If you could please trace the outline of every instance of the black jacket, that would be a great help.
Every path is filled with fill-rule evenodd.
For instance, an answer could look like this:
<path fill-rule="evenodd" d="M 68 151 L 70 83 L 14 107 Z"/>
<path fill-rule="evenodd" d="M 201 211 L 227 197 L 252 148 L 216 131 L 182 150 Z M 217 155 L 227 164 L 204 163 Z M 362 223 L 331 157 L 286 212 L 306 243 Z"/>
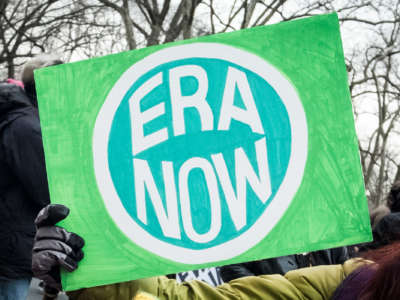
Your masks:
<path fill-rule="evenodd" d="M 300 268 L 320 265 L 341 264 L 349 258 L 347 248 L 343 247 L 312 252 L 305 255 L 291 255 L 243 263 L 224 266 L 220 268 L 220 273 L 224 282 L 228 282 L 234 279 L 247 276 L 252 276 L 272 274 L 279 274 L 283 275 L 289 271 Z"/>
<path fill-rule="evenodd" d="M 0 83 L 0 280 L 31 277 L 31 254 L 34 235 L 35 231 L 34 220 L 40 209 L 49 203 L 49 196 L 43 149 L 40 126 L 37 108 L 33 107 L 30 101 L 22 88 L 12 84 Z"/>

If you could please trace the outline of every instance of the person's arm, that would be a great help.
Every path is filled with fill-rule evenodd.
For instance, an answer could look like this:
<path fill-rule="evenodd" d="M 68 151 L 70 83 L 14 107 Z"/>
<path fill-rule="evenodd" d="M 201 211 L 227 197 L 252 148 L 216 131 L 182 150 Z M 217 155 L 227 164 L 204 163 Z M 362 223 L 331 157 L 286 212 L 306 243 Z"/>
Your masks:
<path fill-rule="evenodd" d="M 131 300 L 140 292 L 148 293 L 160 300 L 185 300 L 189 299 L 200 300 L 230 300 L 237 299 L 244 300 L 261 299 L 265 300 L 288 299 L 308 299 L 319 300 L 330 299 L 335 290 L 346 276 L 353 270 L 359 266 L 353 263 L 348 265 L 335 265 L 306 268 L 288 272 L 285 276 L 274 274 L 276 275 L 248 276 L 233 280 L 217 287 L 213 287 L 201 281 L 196 280 L 180 283 L 162 276 L 103 286 L 84 289 L 68 293 L 70 300 L 88 300 L 92 299 L 101 300 L 111 299 L 122 300 Z"/>
<path fill-rule="evenodd" d="M 346 276 L 367 262 L 359 259 L 353 259 L 342 265 L 334 265 L 313 267 L 309 267 L 288 272 L 285 276 L 275 274 L 274 275 L 249 276 L 236 279 L 217 287 L 213 287 L 201 281 L 195 280 L 178 284 L 176 280 L 168 279 L 163 276 L 137 280 L 115 284 L 83 289 L 68 293 L 70 300 L 89 300 L 93 299 L 100 300 L 112 299 L 121 300 L 131 300 L 140 292 L 148 293 L 160 300 L 185 300 L 189 299 L 202 300 L 228 300 L 239 299 L 243 300 L 260 299 L 268 300 L 285 299 L 308 299 L 319 300 L 330 299 L 336 289 Z"/>
<path fill-rule="evenodd" d="M 47 178 L 41 133 L 39 121 L 35 116 L 22 116 L 13 121 L 9 126 L 5 128 L 2 135 L 3 147 L 5 151 L 5 160 L 13 172 L 14 176 L 20 181 L 25 191 L 29 196 L 33 202 L 42 207 L 50 203 Z"/>
<path fill-rule="evenodd" d="M 285 278 L 300 291 L 305 299 L 330 299 L 341 282 L 352 272 L 358 268 L 368 263 L 367 261 L 360 259 L 351 259 L 342 264 L 313 266 L 291 271 L 285 274 Z"/>

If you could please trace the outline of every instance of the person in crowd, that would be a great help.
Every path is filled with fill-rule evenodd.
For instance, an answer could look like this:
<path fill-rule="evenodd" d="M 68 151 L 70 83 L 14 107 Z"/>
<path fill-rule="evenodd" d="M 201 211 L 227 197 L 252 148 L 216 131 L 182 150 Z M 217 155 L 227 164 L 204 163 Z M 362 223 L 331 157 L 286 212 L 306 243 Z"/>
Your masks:
<path fill-rule="evenodd" d="M 394 182 L 390 190 L 387 200 L 387 205 L 392 213 L 399 212 L 400 212 L 400 180 Z"/>
<path fill-rule="evenodd" d="M 349 255 L 346 247 L 340 247 L 331 249 L 317 251 L 303 254 L 291 255 L 243 263 L 222 266 L 220 269 L 221 276 L 224 282 L 228 282 L 234 279 L 247 276 L 252 276 L 272 274 L 279 274 L 284 275 L 289 271 L 301 268 L 320 265 L 343 264 L 349 257 Z"/>
<path fill-rule="evenodd" d="M 284 275 L 277 274 L 271 275 L 249 276 L 236 279 L 217 287 L 213 287 L 203 282 L 196 280 L 179 284 L 175 280 L 162 276 L 78 290 L 68 293 L 71 300 L 107 299 L 130 300 L 134 298 L 150 300 L 212 299 L 218 300 L 239 299 L 243 300 L 258 299 L 330 299 L 338 300 L 355 299 L 371 300 L 376 299 L 400 299 L 400 286 L 397 282 L 400 278 L 400 243 L 398 242 L 366 253 L 365 257 L 349 260 L 341 265 L 327 265 L 303 268 L 288 272 Z M 78 263 L 83 257 L 82 249 L 84 242 L 82 238 L 54 224 L 67 217 L 69 209 L 62 205 L 53 204 L 44 208 L 39 214 L 35 221 L 37 229 L 33 251 L 32 268 L 36 276 L 46 281 L 46 283 L 56 288 L 61 289 L 59 273 L 59 268 L 63 267 L 68 271 L 73 271 L 78 267 Z"/>
<path fill-rule="evenodd" d="M 398 233 L 398 227 L 396 227 L 396 222 L 393 223 L 395 226 L 391 229 L 384 225 L 388 222 L 392 222 L 397 218 L 394 216 L 390 216 L 385 222 L 381 223 L 379 222 L 393 211 L 394 212 L 399 211 L 400 189 L 400 181 L 395 181 L 392 186 L 387 196 L 387 200 L 385 204 L 382 204 L 375 208 L 370 212 L 370 221 L 373 232 L 374 237 L 373 242 L 360 244 L 351 246 L 348 247 L 350 257 L 354 257 L 359 256 L 359 253 L 366 251 L 372 248 L 373 249 L 377 248 L 374 244 L 380 245 L 382 240 L 388 235 L 391 235 L 397 230 Z M 377 229 L 378 224 L 380 224 L 380 228 Z"/>
<path fill-rule="evenodd" d="M 387 196 L 387 200 L 385 204 L 382 204 L 377 207 L 371 211 L 370 216 L 371 225 L 372 229 L 374 229 L 381 219 L 385 216 L 392 212 L 400 212 L 400 181 L 395 181 L 392 186 Z"/>
<path fill-rule="evenodd" d="M 32 275 L 31 268 L 32 248 L 35 231 L 34 220 L 40 210 L 49 203 L 49 196 L 43 149 L 33 74 L 33 70 L 42 67 L 62 62 L 51 56 L 41 56 L 33 59 L 24 66 L 22 73 L 22 83 L 15 80 L 9 80 L 0 84 L 0 300 L 25 299 L 28 291 Z"/>
<path fill-rule="evenodd" d="M 373 241 L 369 243 L 363 244 L 360 248 L 360 252 L 365 252 L 373 249 L 377 249 L 384 246 L 388 245 L 396 241 L 400 241 L 400 211 L 395 213 L 391 213 L 383 217 L 373 229 L 372 234 L 373 232 Z"/>
<path fill-rule="evenodd" d="M 379 206 L 372 210 L 372 211 L 370 214 L 370 220 L 372 229 L 374 229 L 381 219 L 385 216 L 390 213 L 390 209 L 385 205 L 379 205 Z"/>

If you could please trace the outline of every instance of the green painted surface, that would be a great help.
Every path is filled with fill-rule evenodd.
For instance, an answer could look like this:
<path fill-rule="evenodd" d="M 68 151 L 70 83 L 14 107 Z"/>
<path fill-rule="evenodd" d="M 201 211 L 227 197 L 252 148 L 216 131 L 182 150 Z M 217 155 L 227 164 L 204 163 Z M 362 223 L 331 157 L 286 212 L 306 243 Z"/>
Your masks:
<path fill-rule="evenodd" d="M 370 225 L 356 137 L 338 22 L 336 14 L 331 14 L 269 26 L 210 36 L 132 51 L 84 61 L 46 68 L 35 72 L 50 192 L 52 202 L 66 204 L 71 210 L 71 214 L 61 225 L 83 236 L 86 242 L 85 257 L 77 271 L 62 276 L 64 289 L 69 290 L 200 268 L 207 266 L 227 264 L 364 242 L 371 239 Z M 194 42 L 209 42 L 226 44 L 253 53 L 267 61 L 281 72 L 295 87 L 303 105 L 308 127 L 308 154 L 302 182 L 290 206 L 277 224 L 261 242 L 241 255 L 226 261 L 197 265 L 177 263 L 150 253 L 131 242 L 114 223 L 107 212 L 97 185 L 93 169 L 92 139 L 96 118 L 110 90 L 127 68 L 154 52 L 164 48 Z"/>

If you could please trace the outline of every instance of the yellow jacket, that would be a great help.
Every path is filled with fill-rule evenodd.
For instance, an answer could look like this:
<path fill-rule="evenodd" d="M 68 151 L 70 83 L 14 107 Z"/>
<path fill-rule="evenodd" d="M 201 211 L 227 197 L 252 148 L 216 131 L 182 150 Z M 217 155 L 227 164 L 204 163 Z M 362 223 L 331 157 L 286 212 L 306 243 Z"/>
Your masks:
<path fill-rule="evenodd" d="M 70 292 L 68 294 L 71 300 L 131 300 L 142 291 L 156 297 L 160 300 L 181 300 L 185 299 L 202 300 L 226 300 L 230 299 L 251 300 L 261 299 L 265 300 L 286 299 L 330 299 L 338 285 L 342 282 L 344 278 L 361 265 L 365 264 L 365 261 L 353 259 L 345 262 L 343 265 L 337 265 L 319 266 L 300 269 L 288 272 L 286 275 L 272 275 L 250 276 L 236 279 L 215 288 L 201 281 L 192 281 L 179 284 L 174 280 L 162 276 L 91 288 Z M 153 298 L 143 295 L 139 299 L 151 299 Z"/>

